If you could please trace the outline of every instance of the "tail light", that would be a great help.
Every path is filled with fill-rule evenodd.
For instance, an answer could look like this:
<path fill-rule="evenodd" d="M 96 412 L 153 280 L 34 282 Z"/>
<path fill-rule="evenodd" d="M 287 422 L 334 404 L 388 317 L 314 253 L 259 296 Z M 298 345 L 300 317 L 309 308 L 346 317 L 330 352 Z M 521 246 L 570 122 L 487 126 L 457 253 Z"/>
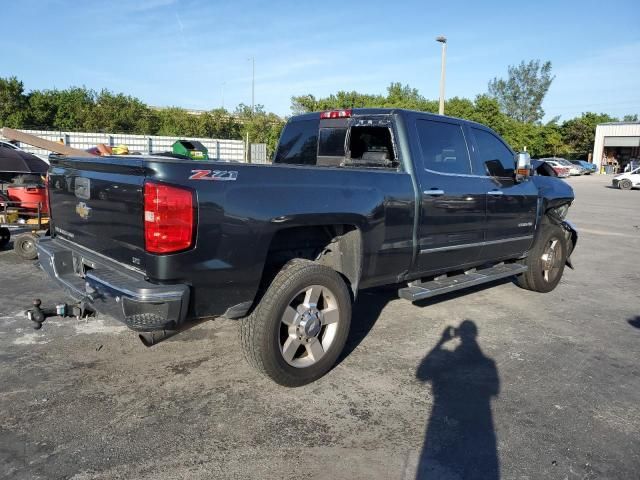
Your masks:
<path fill-rule="evenodd" d="M 148 182 L 144 186 L 144 218 L 145 248 L 147 252 L 162 254 L 171 253 L 187 249 L 192 246 L 194 237 L 194 210 L 193 195 L 190 190 L 178 187 Z"/>
<path fill-rule="evenodd" d="M 352 109 L 342 109 L 344 110 L 339 110 L 325 111 L 320 113 L 320 119 L 349 118 L 352 116 Z"/>

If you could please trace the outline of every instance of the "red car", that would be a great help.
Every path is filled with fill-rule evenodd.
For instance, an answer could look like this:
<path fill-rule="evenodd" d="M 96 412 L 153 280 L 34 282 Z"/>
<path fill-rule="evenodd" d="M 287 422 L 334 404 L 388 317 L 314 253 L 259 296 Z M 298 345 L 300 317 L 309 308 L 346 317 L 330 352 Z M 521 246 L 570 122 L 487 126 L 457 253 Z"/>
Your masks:
<path fill-rule="evenodd" d="M 570 175 L 570 167 L 562 165 L 559 163 L 552 160 L 545 160 L 546 163 L 550 165 L 558 177 L 563 178 L 569 177 Z"/>

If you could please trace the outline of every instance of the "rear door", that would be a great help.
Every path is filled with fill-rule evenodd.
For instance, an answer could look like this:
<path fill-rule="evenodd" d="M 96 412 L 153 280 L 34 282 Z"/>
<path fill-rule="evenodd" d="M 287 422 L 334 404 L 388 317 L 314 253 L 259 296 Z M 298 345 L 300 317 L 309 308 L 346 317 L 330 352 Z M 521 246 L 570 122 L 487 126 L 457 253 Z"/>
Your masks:
<path fill-rule="evenodd" d="M 469 127 L 470 136 L 474 143 L 474 155 L 476 170 L 482 171 L 490 182 L 487 191 L 487 218 L 485 244 L 481 256 L 488 260 L 511 257 L 525 252 L 531 245 L 536 225 L 538 198 L 538 190 L 532 181 L 515 182 L 514 175 L 515 162 L 513 152 L 499 137 L 488 130 L 475 127 Z"/>
<path fill-rule="evenodd" d="M 84 247 L 115 260 L 140 269 L 144 269 L 144 258 L 143 191 L 145 172 L 142 159 L 133 158 L 59 158 L 52 158 L 48 184 L 53 230 L 54 235 Z"/>
<path fill-rule="evenodd" d="M 430 118 L 416 118 L 415 126 L 417 135 L 419 155 L 415 158 L 415 168 L 421 194 L 421 203 L 418 236 L 419 249 L 414 270 L 420 274 L 436 273 L 475 262 L 480 258 L 484 236 L 487 191 L 489 183 L 487 177 L 475 175 L 471 162 L 470 147 L 467 142 L 463 124 L 448 119 L 434 120 Z"/>

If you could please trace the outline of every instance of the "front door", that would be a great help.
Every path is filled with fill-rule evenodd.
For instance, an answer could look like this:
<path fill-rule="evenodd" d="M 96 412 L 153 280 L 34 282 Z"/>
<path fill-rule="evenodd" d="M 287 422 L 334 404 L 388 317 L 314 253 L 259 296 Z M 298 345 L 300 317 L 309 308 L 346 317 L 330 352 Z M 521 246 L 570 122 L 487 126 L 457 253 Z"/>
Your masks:
<path fill-rule="evenodd" d="M 425 274 L 434 274 L 472 263 L 479 259 L 484 238 L 484 229 L 486 210 L 487 179 L 475 177 L 471 163 L 470 154 L 463 127 L 454 121 L 444 120 L 417 119 L 415 124 L 419 141 L 419 152 L 414 163 L 421 193 L 421 204 L 418 231 L 419 250 L 414 268 L 414 273 Z"/>
<path fill-rule="evenodd" d="M 536 226 L 538 199 L 538 191 L 534 183 L 528 180 L 516 183 L 514 176 L 515 165 L 513 152 L 505 145 L 501 139 L 488 130 L 469 127 L 470 135 L 474 141 L 475 165 L 477 170 L 484 168 L 485 174 L 491 181 L 491 185 L 487 192 L 487 219 L 485 245 L 482 254 L 483 258 L 490 260 L 517 256 L 527 251 L 532 244 Z"/>

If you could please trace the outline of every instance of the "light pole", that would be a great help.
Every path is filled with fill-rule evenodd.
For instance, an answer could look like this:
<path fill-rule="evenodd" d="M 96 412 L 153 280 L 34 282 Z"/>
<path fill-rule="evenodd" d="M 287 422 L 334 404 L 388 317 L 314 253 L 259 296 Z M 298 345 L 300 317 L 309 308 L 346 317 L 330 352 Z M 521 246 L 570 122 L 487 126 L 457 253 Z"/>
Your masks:
<path fill-rule="evenodd" d="M 436 41 L 442 44 L 441 70 L 440 88 L 439 109 L 439 114 L 444 116 L 444 107 L 445 85 L 446 57 L 446 52 L 447 40 L 445 36 L 436 36 Z"/>
<path fill-rule="evenodd" d="M 255 110 L 255 62 L 255 58 L 253 55 L 250 59 L 252 63 L 252 81 L 251 108 L 252 114 Z"/>

